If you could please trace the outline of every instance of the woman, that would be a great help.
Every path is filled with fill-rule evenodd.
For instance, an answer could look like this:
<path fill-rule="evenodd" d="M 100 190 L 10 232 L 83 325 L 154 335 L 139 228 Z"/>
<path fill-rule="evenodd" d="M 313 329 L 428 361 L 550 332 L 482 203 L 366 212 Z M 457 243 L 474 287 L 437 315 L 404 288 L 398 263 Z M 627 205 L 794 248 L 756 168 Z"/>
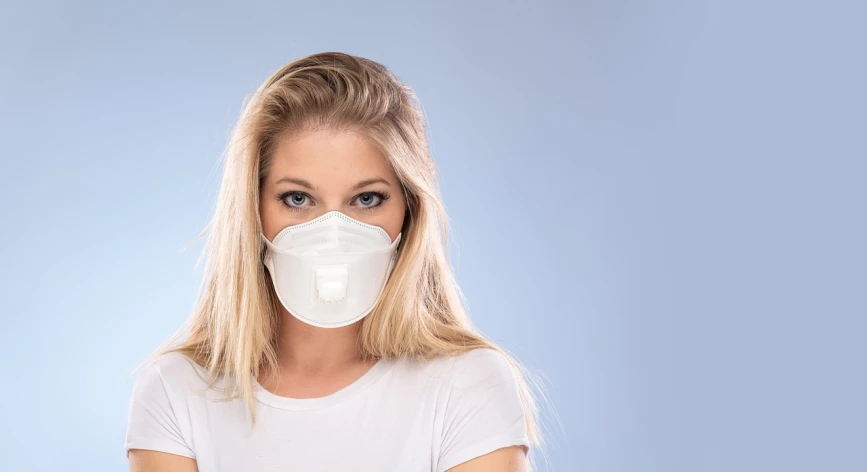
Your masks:
<path fill-rule="evenodd" d="M 539 443 L 534 404 L 517 362 L 471 328 L 447 259 L 447 225 L 426 136 L 424 119 L 413 92 L 378 62 L 341 53 L 321 53 L 291 62 L 272 75 L 249 99 L 227 149 L 223 179 L 206 246 L 207 264 L 195 311 L 185 327 L 153 355 L 137 378 L 130 404 L 126 449 L 132 470 L 189 472 L 289 470 L 304 471 L 523 471 L 529 468 L 528 453 Z"/>

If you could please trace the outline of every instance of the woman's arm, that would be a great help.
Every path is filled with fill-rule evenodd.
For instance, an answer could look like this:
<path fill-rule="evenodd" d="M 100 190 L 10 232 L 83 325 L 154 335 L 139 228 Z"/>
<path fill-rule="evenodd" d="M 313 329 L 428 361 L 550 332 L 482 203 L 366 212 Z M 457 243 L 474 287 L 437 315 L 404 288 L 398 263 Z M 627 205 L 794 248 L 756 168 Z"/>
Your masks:
<path fill-rule="evenodd" d="M 512 446 L 510 447 L 502 448 L 460 464 L 448 470 L 447 472 L 527 472 L 529 468 L 524 446 Z"/>
<path fill-rule="evenodd" d="M 130 472 L 198 472 L 196 460 L 190 458 L 174 454 L 158 451 L 138 449 L 130 449 L 129 454 Z"/>

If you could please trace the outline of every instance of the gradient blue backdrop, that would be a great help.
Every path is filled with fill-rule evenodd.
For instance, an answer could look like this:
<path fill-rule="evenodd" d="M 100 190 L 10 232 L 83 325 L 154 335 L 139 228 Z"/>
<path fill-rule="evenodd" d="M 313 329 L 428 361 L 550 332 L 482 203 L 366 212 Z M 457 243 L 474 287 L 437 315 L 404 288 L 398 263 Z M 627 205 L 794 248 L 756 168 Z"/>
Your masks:
<path fill-rule="evenodd" d="M 620 1 L 553 2 L 215 2 L 4 2 L 0 16 L 0 156 L 0 290 L 2 294 L 0 471 L 126 470 L 123 444 L 132 367 L 178 328 L 191 310 L 201 273 L 193 269 L 201 244 L 179 251 L 208 221 L 219 179 L 218 159 L 243 99 L 277 66 L 308 53 L 337 50 L 370 57 L 389 66 L 416 90 L 425 108 L 455 236 L 455 268 L 479 328 L 547 376 L 555 416 L 548 414 L 550 471 L 867 471 L 867 382 L 864 363 L 867 306 L 865 91 L 865 7 L 841 2 Z"/>

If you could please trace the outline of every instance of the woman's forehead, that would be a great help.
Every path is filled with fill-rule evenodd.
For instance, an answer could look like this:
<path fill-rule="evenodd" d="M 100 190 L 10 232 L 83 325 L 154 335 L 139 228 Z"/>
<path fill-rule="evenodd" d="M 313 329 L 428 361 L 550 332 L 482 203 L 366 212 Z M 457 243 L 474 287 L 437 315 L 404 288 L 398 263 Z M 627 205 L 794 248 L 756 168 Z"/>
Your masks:
<path fill-rule="evenodd" d="M 386 157 L 370 139 L 359 133 L 348 131 L 315 131 L 293 135 L 278 142 L 273 154 L 270 169 L 270 181 L 275 182 L 288 179 L 302 180 L 316 187 L 324 185 L 339 187 L 353 186 L 360 181 L 381 178 L 392 184 L 396 184 L 396 177 Z"/>

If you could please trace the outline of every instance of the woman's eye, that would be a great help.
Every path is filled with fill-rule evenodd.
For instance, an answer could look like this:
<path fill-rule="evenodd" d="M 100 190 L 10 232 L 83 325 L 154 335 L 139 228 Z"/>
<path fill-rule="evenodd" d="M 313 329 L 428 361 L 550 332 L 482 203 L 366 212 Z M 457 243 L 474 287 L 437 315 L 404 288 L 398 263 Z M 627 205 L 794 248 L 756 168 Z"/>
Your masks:
<path fill-rule="evenodd" d="M 304 205 L 308 198 L 306 194 L 299 192 L 290 192 L 283 195 L 281 199 L 285 204 L 291 208 L 299 207 Z"/>
<path fill-rule="evenodd" d="M 362 209 L 371 209 L 380 206 L 387 197 L 387 196 L 379 192 L 367 192 L 358 196 L 357 199 Z"/>

